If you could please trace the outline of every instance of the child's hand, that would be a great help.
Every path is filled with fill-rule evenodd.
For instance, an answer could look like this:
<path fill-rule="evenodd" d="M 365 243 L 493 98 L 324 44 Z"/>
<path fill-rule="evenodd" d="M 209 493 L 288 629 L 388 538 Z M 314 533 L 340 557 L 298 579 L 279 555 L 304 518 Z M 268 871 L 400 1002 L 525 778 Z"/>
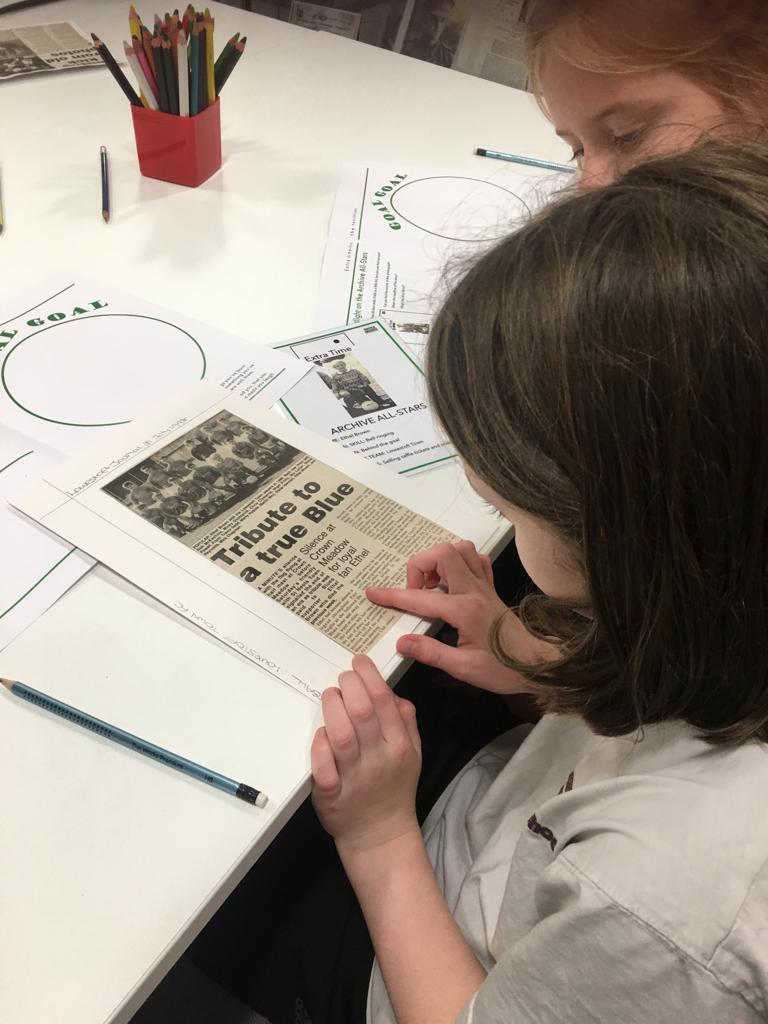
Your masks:
<path fill-rule="evenodd" d="M 340 846 L 359 851 L 381 846 L 418 827 L 415 810 L 415 793 L 421 765 L 421 749 L 413 705 L 395 695 L 386 684 L 372 661 L 362 654 L 352 660 L 352 670 L 339 675 L 339 687 L 325 690 L 322 699 L 325 726 L 316 731 L 312 746 L 313 803 L 323 825 Z"/>
<path fill-rule="evenodd" d="M 495 592 L 491 564 L 487 556 L 479 554 L 471 542 L 462 541 L 455 543 L 443 543 L 414 556 L 408 561 L 406 589 L 370 588 L 365 592 L 372 602 L 416 614 L 424 618 L 442 619 L 458 630 L 458 645 L 454 647 L 423 635 L 405 635 L 398 640 L 397 649 L 400 654 L 439 669 L 460 680 L 497 693 L 520 693 L 526 691 L 526 681 L 520 674 L 502 665 L 489 649 L 489 631 L 498 617 L 504 615 L 501 633 L 502 645 L 512 656 L 524 661 L 556 656 L 556 652 L 547 644 L 533 638 Z"/>

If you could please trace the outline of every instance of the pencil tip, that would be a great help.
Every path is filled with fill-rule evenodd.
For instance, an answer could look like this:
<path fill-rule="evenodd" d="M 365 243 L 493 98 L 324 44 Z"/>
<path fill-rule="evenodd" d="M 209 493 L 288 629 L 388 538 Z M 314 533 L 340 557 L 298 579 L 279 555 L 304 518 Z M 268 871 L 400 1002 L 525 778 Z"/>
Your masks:
<path fill-rule="evenodd" d="M 109 222 L 110 218 L 110 213 L 107 209 L 102 211 L 102 216 L 105 222 Z"/>
<path fill-rule="evenodd" d="M 14 686 L 14 681 L 4 678 L 0 678 L 0 682 L 2 685 L 10 690 Z"/>

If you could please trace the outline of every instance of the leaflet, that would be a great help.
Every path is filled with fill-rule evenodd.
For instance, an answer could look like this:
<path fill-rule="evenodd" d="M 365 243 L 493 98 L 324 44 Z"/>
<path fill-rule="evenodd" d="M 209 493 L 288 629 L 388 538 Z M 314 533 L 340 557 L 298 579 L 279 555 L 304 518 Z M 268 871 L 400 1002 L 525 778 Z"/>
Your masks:
<path fill-rule="evenodd" d="M 401 474 L 411 474 L 433 468 L 455 458 L 455 452 L 440 433 L 428 404 L 423 372 L 420 363 L 413 354 L 383 322 L 376 320 L 275 345 L 276 349 L 310 365 L 312 369 L 279 403 L 294 421 L 342 446 Z"/>

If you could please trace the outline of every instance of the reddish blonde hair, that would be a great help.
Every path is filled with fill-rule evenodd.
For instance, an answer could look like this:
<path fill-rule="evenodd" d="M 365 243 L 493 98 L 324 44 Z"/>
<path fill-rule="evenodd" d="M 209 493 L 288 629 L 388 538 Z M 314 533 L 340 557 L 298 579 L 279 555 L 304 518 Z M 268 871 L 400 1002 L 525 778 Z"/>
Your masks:
<path fill-rule="evenodd" d="M 531 86 L 542 104 L 541 81 L 542 67 L 550 54 L 555 54 L 568 63 L 588 71 L 621 74 L 659 70 L 675 71 L 695 82 L 720 101 L 725 111 L 747 113 L 760 124 L 765 124 L 768 95 L 768 2 L 764 0 L 641 0 L 635 3 L 623 0 L 524 0 L 521 16 L 525 29 Z"/>

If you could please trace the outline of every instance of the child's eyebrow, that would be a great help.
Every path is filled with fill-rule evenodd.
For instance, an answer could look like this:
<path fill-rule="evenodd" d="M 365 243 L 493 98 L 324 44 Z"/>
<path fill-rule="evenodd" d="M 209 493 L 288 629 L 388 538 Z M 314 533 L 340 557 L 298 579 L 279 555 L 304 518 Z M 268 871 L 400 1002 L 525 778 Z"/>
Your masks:
<path fill-rule="evenodd" d="M 629 99 L 612 104 L 601 111 L 592 119 L 598 122 L 603 122 L 617 115 L 638 114 L 654 116 L 661 114 L 668 108 L 669 100 L 663 99 L 636 98 L 638 99 Z"/>

